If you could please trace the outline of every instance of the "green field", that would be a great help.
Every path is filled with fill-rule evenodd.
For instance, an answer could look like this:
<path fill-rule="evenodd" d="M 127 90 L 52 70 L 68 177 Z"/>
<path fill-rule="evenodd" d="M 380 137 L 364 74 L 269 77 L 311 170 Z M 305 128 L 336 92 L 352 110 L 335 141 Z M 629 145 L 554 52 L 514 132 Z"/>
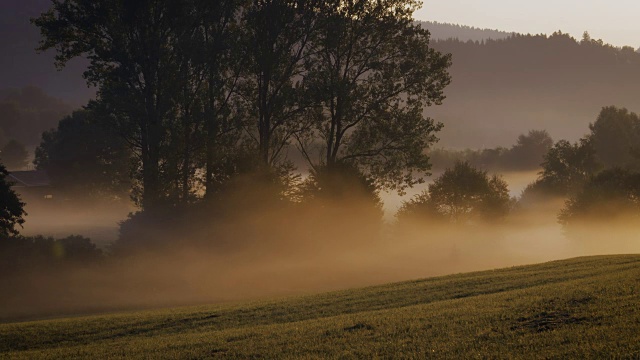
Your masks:
<path fill-rule="evenodd" d="M 640 255 L 579 258 L 536 265 L 448 276 L 311 296 L 233 305 L 214 305 L 7 324 L 0 325 L 0 358 L 149 358 L 266 358 L 416 358 L 623 358 L 640 359 Z"/>

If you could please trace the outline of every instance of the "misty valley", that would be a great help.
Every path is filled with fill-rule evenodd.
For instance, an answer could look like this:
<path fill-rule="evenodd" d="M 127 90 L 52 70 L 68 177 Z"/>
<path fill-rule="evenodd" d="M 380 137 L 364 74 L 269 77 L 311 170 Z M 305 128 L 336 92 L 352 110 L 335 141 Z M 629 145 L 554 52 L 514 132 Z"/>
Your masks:
<path fill-rule="evenodd" d="M 417 20 L 415 13 L 428 5 L 416 0 L 241 0 L 197 1 L 31 0 L 11 8 L 25 24 L 2 18 L 0 30 L 21 35 L 13 41 L 33 48 L 26 53 L 0 42 L 4 53 L 19 59 L 0 85 L 0 357 L 15 358 L 382 358 L 636 358 L 640 353 L 640 257 L 640 71 L 640 48 L 613 46 L 584 32 L 580 39 L 562 31 L 536 35 Z M 37 80 L 16 76 L 43 63 L 51 69 Z"/>

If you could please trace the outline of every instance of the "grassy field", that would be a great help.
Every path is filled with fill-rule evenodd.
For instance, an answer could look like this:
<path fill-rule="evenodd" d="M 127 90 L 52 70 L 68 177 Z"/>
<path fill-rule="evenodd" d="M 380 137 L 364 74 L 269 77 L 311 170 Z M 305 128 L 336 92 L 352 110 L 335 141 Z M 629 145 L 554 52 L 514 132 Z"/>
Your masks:
<path fill-rule="evenodd" d="M 0 358 L 149 358 L 266 358 L 304 358 L 309 359 L 342 358 L 559 358 L 617 358 L 640 359 L 640 256 L 626 255 L 581 258 L 498 270 L 456 275 L 297 298 L 231 305 L 181 308 L 7 324 L 0 325 Z"/>

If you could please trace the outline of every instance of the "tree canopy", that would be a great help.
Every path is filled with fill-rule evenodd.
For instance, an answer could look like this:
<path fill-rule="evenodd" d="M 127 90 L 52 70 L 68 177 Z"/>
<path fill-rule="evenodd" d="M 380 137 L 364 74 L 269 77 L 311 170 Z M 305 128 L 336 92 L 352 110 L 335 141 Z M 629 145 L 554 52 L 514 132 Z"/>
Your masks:
<path fill-rule="evenodd" d="M 395 0 L 378 1 L 325 1 L 321 9 L 316 33 L 311 42 L 312 53 L 316 55 L 307 59 L 309 72 L 307 85 L 317 105 L 309 141 L 298 141 L 300 149 L 314 167 L 326 166 L 328 171 L 341 162 L 348 162 L 370 176 L 379 187 L 402 190 L 420 181 L 413 176 L 414 171 L 424 174 L 430 167 L 425 150 L 438 140 L 434 135 L 442 126 L 424 115 L 425 108 L 433 104 L 440 104 L 444 98 L 443 89 L 451 82 L 447 70 L 451 63 L 450 56 L 441 54 L 429 46 L 429 32 L 412 23 L 412 12 L 420 6 L 417 1 Z"/>
<path fill-rule="evenodd" d="M 579 191 L 592 175 L 596 174 L 601 169 L 601 165 L 597 162 L 594 149 L 591 142 L 588 138 L 584 138 L 573 144 L 565 140 L 558 141 L 547 153 L 542 164 L 542 170 L 539 174 L 538 178 L 524 190 L 522 197 L 523 201 L 534 201 L 539 198 L 558 197 L 564 197 Z"/>
<path fill-rule="evenodd" d="M 506 182 L 496 175 L 490 176 L 484 171 L 474 168 L 467 163 L 458 162 L 452 169 L 448 169 L 430 185 L 427 190 L 402 205 L 397 214 L 399 220 L 409 219 L 420 220 L 439 219 L 458 224 L 471 224 L 484 221 L 495 221 L 504 218 L 508 213 L 511 207 L 511 200 Z"/>
<path fill-rule="evenodd" d="M 314 168 L 325 167 L 330 172 L 338 162 L 354 166 L 379 188 L 402 190 L 419 182 L 430 166 L 424 151 L 438 139 L 434 135 L 442 126 L 424 115 L 425 107 L 442 103 L 444 88 L 451 82 L 447 70 L 451 63 L 450 56 L 441 54 L 429 46 L 429 33 L 413 23 L 412 14 L 420 5 L 416 0 L 350 1 L 289 0 L 157 1 L 58 0 L 53 2 L 52 8 L 34 21 L 44 35 L 39 50 L 55 49 L 57 65 L 62 66 L 75 57 L 87 57 L 90 63 L 85 75 L 89 84 L 97 86 L 99 95 L 89 108 L 108 119 L 110 126 L 126 140 L 135 155 L 134 193 L 143 209 L 150 210 L 168 205 L 188 204 L 215 193 L 221 184 L 248 166 L 266 174 L 282 174 L 280 169 L 289 169 L 289 146 L 293 140 Z M 311 147 L 319 145 L 323 150 L 318 161 L 310 156 Z"/>
<path fill-rule="evenodd" d="M 53 185 L 70 196 L 77 198 L 81 197 L 120 198 L 128 199 L 130 187 L 130 174 L 132 166 L 132 158 L 131 153 L 124 140 L 115 134 L 105 121 L 89 109 L 76 112 L 60 121 L 56 129 L 52 129 L 43 133 L 41 145 L 36 149 L 35 162 L 37 169 L 46 171 Z"/>
<path fill-rule="evenodd" d="M 612 106 L 602 108 L 595 122 L 589 125 L 590 133 L 588 136 L 596 155 L 597 160 L 606 168 L 614 168 L 616 167 L 640 169 L 640 117 L 636 114 L 627 110 L 626 108 L 619 108 Z"/>
<path fill-rule="evenodd" d="M 583 223 L 604 223 L 614 220 L 624 219 L 636 224 L 640 216 L 640 173 L 633 172 L 617 168 L 605 170 L 589 179 L 579 191 L 568 199 L 558 218 L 561 223 L 567 226 Z"/>

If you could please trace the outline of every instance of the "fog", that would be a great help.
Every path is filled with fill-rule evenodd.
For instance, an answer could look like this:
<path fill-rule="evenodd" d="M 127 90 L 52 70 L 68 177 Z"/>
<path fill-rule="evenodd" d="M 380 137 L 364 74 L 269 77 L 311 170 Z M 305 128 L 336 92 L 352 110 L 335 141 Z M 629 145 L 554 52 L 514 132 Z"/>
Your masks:
<path fill-rule="evenodd" d="M 300 209 L 284 209 L 262 208 L 240 216 L 224 215 L 224 220 L 202 226 L 202 219 L 193 218 L 190 231 L 178 225 L 173 233 L 165 232 L 164 239 L 154 238 L 164 246 L 133 254 L 113 256 L 98 264 L 72 266 L 53 272 L 30 272 L 4 279 L 1 285 L 5 294 L 0 301 L 0 319 L 16 320 L 144 308 L 244 301 L 307 294 L 457 273 L 536 263 L 579 256 L 640 252 L 637 225 L 590 228 L 581 228 L 582 236 L 567 236 L 555 218 L 563 202 L 557 201 L 515 211 L 506 221 L 492 225 L 448 225 L 420 222 L 396 226 L 391 211 L 392 196 L 386 196 L 387 208 L 382 226 L 369 211 L 354 199 L 338 203 L 326 202 Z M 24 233 L 53 234 L 81 232 L 85 234 L 111 233 L 102 240 L 117 235 L 117 222 L 125 219 L 126 209 L 102 211 L 94 208 L 77 208 L 75 212 L 31 208 Z M 517 193 L 535 172 L 509 174 L 507 178 Z M 227 208 L 231 215 L 239 209 Z"/>

